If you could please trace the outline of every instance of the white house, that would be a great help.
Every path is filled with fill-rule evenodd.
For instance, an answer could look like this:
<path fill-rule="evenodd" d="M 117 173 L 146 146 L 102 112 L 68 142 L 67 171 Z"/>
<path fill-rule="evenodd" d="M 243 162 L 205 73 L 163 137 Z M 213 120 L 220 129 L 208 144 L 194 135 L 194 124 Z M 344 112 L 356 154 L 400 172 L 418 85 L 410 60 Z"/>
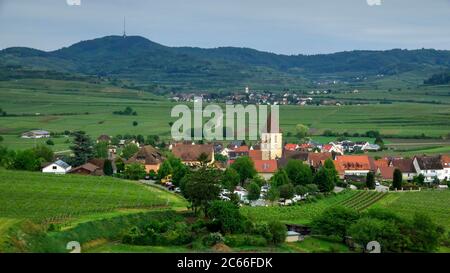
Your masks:
<path fill-rule="evenodd" d="M 450 179 L 450 155 L 443 155 L 441 156 L 441 160 L 444 170 L 444 180 L 445 178 L 448 182 Z"/>
<path fill-rule="evenodd" d="M 440 156 L 415 156 L 413 162 L 413 164 L 417 174 L 422 174 L 425 178 L 425 182 L 430 183 L 434 181 L 437 177 L 440 181 L 445 179 L 445 172 Z"/>
<path fill-rule="evenodd" d="M 24 138 L 36 139 L 41 138 L 48 138 L 50 137 L 50 133 L 48 131 L 40 130 L 34 130 L 27 132 L 23 133 L 21 137 Z"/>
<path fill-rule="evenodd" d="M 42 172 L 45 173 L 64 174 L 65 174 L 71 170 L 72 168 L 70 165 L 61 160 L 57 160 L 57 161 L 48 165 L 42 169 Z"/>

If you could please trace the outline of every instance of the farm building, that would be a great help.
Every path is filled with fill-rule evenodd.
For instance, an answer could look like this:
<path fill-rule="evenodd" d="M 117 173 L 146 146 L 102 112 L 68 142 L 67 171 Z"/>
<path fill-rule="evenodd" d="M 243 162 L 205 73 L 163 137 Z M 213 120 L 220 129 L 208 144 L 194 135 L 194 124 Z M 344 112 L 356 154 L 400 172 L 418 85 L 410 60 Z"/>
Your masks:
<path fill-rule="evenodd" d="M 45 173 L 61 174 L 65 174 L 70 171 L 72 167 L 68 164 L 65 162 L 61 160 L 58 160 L 54 162 L 50 164 L 49 164 L 42 169 L 42 172 Z"/>
<path fill-rule="evenodd" d="M 150 172 L 152 170 L 156 172 L 158 171 L 160 166 L 165 159 L 161 153 L 151 145 L 148 145 L 141 147 L 137 153 L 133 155 L 130 159 L 125 162 L 127 164 L 136 163 L 140 163 L 144 165 L 145 165 L 146 172 Z"/>
<path fill-rule="evenodd" d="M 22 138 L 35 139 L 44 138 L 48 138 L 50 137 L 50 133 L 48 131 L 42 130 L 34 130 L 26 132 L 21 135 Z"/>
<path fill-rule="evenodd" d="M 172 152 L 174 156 L 180 158 L 184 164 L 191 166 L 196 166 L 201 165 L 200 158 L 203 154 L 204 155 L 208 165 L 213 164 L 215 160 L 214 157 L 214 149 L 213 145 L 209 144 L 174 144 L 172 148 Z"/>
<path fill-rule="evenodd" d="M 92 163 L 86 163 L 73 169 L 68 172 L 71 174 L 89 175 L 100 176 L 104 175 L 103 170 L 102 168 Z"/>
<path fill-rule="evenodd" d="M 425 182 L 429 183 L 433 182 L 436 178 L 443 181 L 446 177 L 445 176 L 444 167 L 441 161 L 441 156 L 416 156 L 413 160 L 413 164 L 417 174 L 422 174 L 425 178 Z"/>

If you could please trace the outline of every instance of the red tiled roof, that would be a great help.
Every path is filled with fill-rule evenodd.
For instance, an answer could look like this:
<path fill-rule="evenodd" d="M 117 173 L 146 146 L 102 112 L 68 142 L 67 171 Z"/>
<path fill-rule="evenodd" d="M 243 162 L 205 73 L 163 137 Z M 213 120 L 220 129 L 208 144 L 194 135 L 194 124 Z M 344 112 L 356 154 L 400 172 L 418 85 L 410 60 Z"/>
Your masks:
<path fill-rule="evenodd" d="M 393 173 L 395 169 L 395 167 L 385 166 L 378 166 L 378 171 L 382 178 L 386 180 L 392 180 L 393 178 Z"/>
<path fill-rule="evenodd" d="M 262 151 L 260 150 L 249 150 L 249 157 L 253 160 L 262 160 Z"/>
<path fill-rule="evenodd" d="M 321 162 L 326 160 L 327 159 L 332 159 L 332 154 L 329 152 L 325 152 L 323 153 L 308 153 L 308 161 L 310 165 L 316 168 L 317 168 L 320 166 Z"/>
<path fill-rule="evenodd" d="M 341 174 L 345 172 L 347 170 L 372 170 L 372 166 L 370 158 L 366 155 L 345 155 L 341 156 L 337 156 L 335 161 L 334 161 L 337 171 Z"/>
<path fill-rule="evenodd" d="M 277 161 L 275 160 L 253 160 L 255 167 L 256 171 L 259 173 L 275 173 L 277 170 Z"/>
<path fill-rule="evenodd" d="M 441 161 L 444 168 L 450 168 L 450 155 L 442 155 L 441 157 Z"/>
<path fill-rule="evenodd" d="M 233 151 L 238 152 L 245 152 L 249 151 L 249 147 L 245 145 L 238 147 L 233 150 Z"/>
<path fill-rule="evenodd" d="M 296 144 L 289 144 L 289 143 L 285 145 L 284 148 L 286 150 L 294 151 L 296 150 L 298 145 Z"/>
<path fill-rule="evenodd" d="M 183 161 L 198 161 L 199 158 L 201 154 L 205 154 L 209 157 L 207 159 L 208 161 L 212 160 L 213 150 L 214 152 L 213 145 L 207 144 L 198 144 L 194 145 L 188 144 L 178 144 L 174 146 L 173 145 L 172 152 L 174 156 L 179 158 Z"/>

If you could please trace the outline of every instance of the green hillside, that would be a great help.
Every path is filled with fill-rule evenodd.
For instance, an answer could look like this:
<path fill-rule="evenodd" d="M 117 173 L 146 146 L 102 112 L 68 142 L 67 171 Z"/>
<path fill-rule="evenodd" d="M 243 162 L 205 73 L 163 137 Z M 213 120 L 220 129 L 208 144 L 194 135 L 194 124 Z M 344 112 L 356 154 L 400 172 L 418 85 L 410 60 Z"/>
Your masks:
<path fill-rule="evenodd" d="M 435 50 L 403 50 L 397 49 L 385 51 L 354 51 L 316 55 L 281 55 L 244 48 L 226 47 L 207 49 L 184 47 L 168 47 L 139 36 L 132 36 L 124 38 L 120 36 L 109 36 L 101 38 L 85 41 L 51 52 L 46 52 L 28 48 L 13 47 L 0 51 L 0 64 L 3 70 L 13 66 L 54 71 L 58 73 L 76 73 L 131 81 L 141 86 L 156 85 L 169 86 L 173 91 L 202 89 L 211 90 L 225 90 L 231 88 L 240 88 L 250 84 L 253 88 L 281 90 L 285 88 L 297 88 L 311 85 L 314 80 L 322 79 L 358 82 L 367 77 L 382 75 L 387 77 L 420 71 L 421 77 L 414 82 L 422 82 L 433 74 L 450 68 L 450 52 Z M 3 78 L 14 78 L 14 76 L 4 72 Z M 19 73 L 19 77 L 23 77 L 23 73 Z M 55 78 L 51 73 L 48 77 Z"/>

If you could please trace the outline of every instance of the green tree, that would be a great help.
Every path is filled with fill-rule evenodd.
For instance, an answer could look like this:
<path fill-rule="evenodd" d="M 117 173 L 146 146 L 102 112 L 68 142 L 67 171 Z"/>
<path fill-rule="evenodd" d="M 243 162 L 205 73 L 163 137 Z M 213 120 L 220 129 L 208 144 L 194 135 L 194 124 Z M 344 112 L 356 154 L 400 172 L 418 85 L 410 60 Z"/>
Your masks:
<path fill-rule="evenodd" d="M 124 162 L 122 158 L 119 157 L 115 159 L 115 161 L 116 169 L 117 173 L 121 173 L 124 172 L 125 168 L 125 166 Z"/>
<path fill-rule="evenodd" d="M 227 168 L 224 173 L 222 183 L 223 186 L 230 191 L 234 191 L 237 185 L 238 186 L 240 181 L 240 177 L 237 171 L 233 168 Z"/>
<path fill-rule="evenodd" d="M 284 184 L 278 187 L 278 189 L 280 193 L 280 197 L 286 199 L 290 199 L 294 197 L 294 192 L 295 194 L 294 187 L 291 182 L 286 184 Z"/>
<path fill-rule="evenodd" d="M 296 136 L 299 138 L 303 138 L 307 137 L 309 132 L 309 128 L 305 125 L 301 124 L 297 124 L 296 127 Z"/>
<path fill-rule="evenodd" d="M 277 187 L 271 186 L 266 195 L 266 200 L 267 200 L 273 203 L 273 202 L 277 201 L 280 197 L 280 193 Z"/>
<path fill-rule="evenodd" d="M 36 171 L 40 170 L 41 164 L 44 160 L 40 160 L 32 150 L 24 150 L 17 152 L 17 153 L 14 158 L 11 166 L 13 169 L 20 170 L 32 171 Z"/>
<path fill-rule="evenodd" d="M 375 177 L 373 172 L 368 172 L 366 178 L 366 187 L 369 189 L 373 189 L 371 190 L 375 189 L 376 185 L 375 181 Z"/>
<path fill-rule="evenodd" d="M 86 162 L 94 157 L 94 153 L 92 141 L 88 135 L 86 135 L 86 133 L 82 131 L 78 131 L 73 133 L 74 137 L 74 145 L 70 147 L 74 155 L 74 157 L 72 161 L 74 166 L 78 166 L 86 163 Z"/>
<path fill-rule="evenodd" d="M 128 179 L 135 180 L 143 179 L 145 177 L 146 173 L 145 167 L 143 164 L 137 163 L 133 163 L 129 164 L 126 164 L 124 173 L 126 178 Z"/>
<path fill-rule="evenodd" d="M 39 145 L 31 149 L 33 153 L 34 153 L 36 158 L 41 159 L 43 160 L 41 161 L 49 162 L 53 161 L 54 157 L 54 152 L 48 147 L 44 145 Z"/>
<path fill-rule="evenodd" d="M 189 172 L 189 168 L 185 165 L 182 163 L 181 159 L 178 158 L 173 156 L 169 156 L 167 160 L 168 160 L 172 169 L 172 181 L 175 186 L 179 186 L 183 177 Z"/>
<path fill-rule="evenodd" d="M 108 157 L 108 149 L 109 143 L 105 141 L 101 141 L 97 143 L 96 143 L 94 147 L 95 156 L 96 158 L 107 159 Z"/>
<path fill-rule="evenodd" d="M 283 168 L 279 168 L 271 178 L 271 186 L 274 187 L 279 187 L 283 185 L 291 183 L 290 182 L 290 180 L 286 172 Z"/>
<path fill-rule="evenodd" d="M 51 146 L 55 145 L 54 141 L 50 139 L 49 138 L 46 142 L 47 145 Z"/>
<path fill-rule="evenodd" d="M 334 178 L 334 182 L 335 184 L 338 183 L 339 179 L 338 173 L 333 162 L 329 157 L 328 159 L 326 159 L 324 163 L 323 168 L 327 169 L 331 171 Z"/>
<path fill-rule="evenodd" d="M 411 250 L 421 252 L 426 252 L 428 253 L 436 251 L 440 244 L 440 240 L 445 232 L 444 228 L 435 224 L 429 216 L 422 213 L 416 213 L 413 218 L 412 228 L 411 235 Z"/>
<path fill-rule="evenodd" d="M 332 236 L 337 236 L 343 240 L 341 241 L 345 241 L 346 236 L 350 235 L 349 234 L 347 229 L 359 219 L 359 214 L 354 210 L 342 207 L 332 207 L 327 209 L 313 219 L 311 225 L 313 233 L 321 235 Z"/>
<path fill-rule="evenodd" d="M 169 160 L 165 160 L 161 165 L 158 170 L 158 178 L 161 179 L 162 179 L 173 173 L 173 169 L 171 164 Z"/>
<path fill-rule="evenodd" d="M 330 192 L 334 189 L 335 185 L 335 174 L 332 169 L 322 168 L 315 174 L 314 179 L 315 184 L 317 184 L 320 191 L 323 192 Z"/>
<path fill-rule="evenodd" d="M 130 158 L 139 151 L 139 150 L 138 146 L 132 143 L 130 143 L 125 146 L 122 151 L 121 156 L 127 160 Z"/>
<path fill-rule="evenodd" d="M 182 179 L 180 187 L 183 194 L 187 200 L 191 203 L 191 207 L 193 211 L 197 214 L 199 209 L 203 209 L 205 215 L 207 214 L 208 206 L 211 201 L 217 200 L 221 190 L 220 185 L 221 178 L 222 173 L 218 170 L 205 167 L 203 167 L 195 171 L 191 172 Z"/>
<path fill-rule="evenodd" d="M 240 157 L 235 160 L 233 164 L 232 163 L 230 167 L 234 169 L 238 172 L 240 178 L 241 186 L 248 179 L 252 179 L 257 173 L 253 162 L 249 157 L 243 156 L 245 157 Z"/>
<path fill-rule="evenodd" d="M 425 183 L 425 176 L 422 174 L 417 175 L 419 176 L 414 176 L 413 181 L 415 183 L 418 185 L 424 185 Z"/>
<path fill-rule="evenodd" d="M 395 169 L 393 175 L 393 188 L 399 190 L 402 188 L 402 183 L 403 177 L 402 173 L 399 169 Z"/>
<path fill-rule="evenodd" d="M 107 159 L 104 162 L 103 171 L 106 176 L 112 176 L 113 174 L 113 168 L 111 160 Z"/>
<path fill-rule="evenodd" d="M 312 183 L 313 179 L 312 171 L 310 167 L 299 160 L 292 160 L 292 159 L 288 161 L 288 162 L 285 169 L 288 176 L 291 182 L 295 185 L 304 185 Z"/>
<path fill-rule="evenodd" d="M 247 197 L 249 201 L 251 201 L 258 200 L 260 196 L 261 188 L 256 182 L 251 182 L 248 186 L 248 195 Z"/>
<path fill-rule="evenodd" d="M 133 121 L 132 125 L 136 127 L 137 125 L 138 127 L 138 122 L 137 121 Z"/>
<path fill-rule="evenodd" d="M 275 245 L 279 245 L 285 242 L 287 235 L 287 229 L 286 225 L 278 221 L 273 221 L 268 224 L 268 228 L 271 235 L 271 239 L 270 242 Z"/>
<path fill-rule="evenodd" d="M 4 140 L 3 136 L 0 136 L 0 142 L 3 142 Z"/>
<path fill-rule="evenodd" d="M 208 209 L 207 215 L 213 222 L 217 223 L 220 227 L 221 232 L 225 234 L 228 233 L 238 233 L 244 230 L 244 218 L 241 214 L 238 206 L 230 202 L 223 201 L 219 200 L 214 200 L 216 201 L 212 201 Z"/>

